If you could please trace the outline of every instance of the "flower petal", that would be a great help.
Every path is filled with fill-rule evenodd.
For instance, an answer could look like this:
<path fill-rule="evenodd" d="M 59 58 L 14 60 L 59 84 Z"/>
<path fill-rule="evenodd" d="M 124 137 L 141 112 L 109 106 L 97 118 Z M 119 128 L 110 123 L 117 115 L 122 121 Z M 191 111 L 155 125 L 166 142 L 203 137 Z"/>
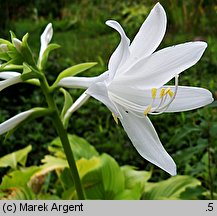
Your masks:
<path fill-rule="evenodd" d="M 163 49 L 154 53 L 150 56 L 146 58 L 141 59 L 138 61 L 128 70 L 115 77 L 114 83 L 124 86 L 125 85 L 130 85 L 134 88 L 143 89 L 159 88 L 161 87 L 170 80 L 176 75 L 182 72 L 188 68 L 194 65 L 201 57 L 207 45 L 205 42 L 190 42 L 182 44 L 166 48 Z"/>
<path fill-rule="evenodd" d="M 87 94 L 90 95 L 96 99 L 100 101 L 107 106 L 110 111 L 115 115 L 119 117 L 121 117 L 120 113 L 113 102 L 110 99 L 108 93 L 107 87 L 105 83 L 106 82 L 99 82 L 90 86 L 86 91 Z"/>
<path fill-rule="evenodd" d="M 6 71 L 4 72 L 0 72 L 0 79 L 9 79 L 15 77 L 22 75 L 21 74 L 17 72 Z"/>
<path fill-rule="evenodd" d="M 136 35 L 130 46 L 130 50 L 131 54 L 130 58 L 130 62 L 134 61 L 142 57 L 146 57 L 150 55 L 154 52 L 161 42 L 164 36 L 166 29 L 166 23 L 167 21 L 166 14 L 163 8 L 160 3 L 157 3 L 151 11 L 149 15 L 145 21 L 140 28 L 140 29 Z"/>
<path fill-rule="evenodd" d="M 92 85 L 94 83 L 103 81 L 107 79 L 108 77 L 108 71 L 107 71 L 102 74 L 96 77 L 68 77 L 61 79 L 57 85 L 60 86 L 68 88 L 79 88 L 86 89 Z"/>
<path fill-rule="evenodd" d="M 53 35 L 53 30 L 52 25 L 50 22 L 46 27 L 44 31 L 41 36 L 40 40 L 41 42 L 41 46 L 39 56 L 40 60 L 41 59 L 44 52 L 51 40 Z"/>
<path fill-rule="evenodd" d="M 207 105 L 213 102 L 213 100 L 212 93 L 206 89 L 203 88 L 193 87 L 179 86 L 177 92 L 176 96 L 174 100 L 170 105 L 165 112 L 179 112 L 191 110 L 199 108 Z M 175 87 L 173 86 L 164 86 L 171 88 L 174 92 Z"/>
<path fill-rule="evenodd" d="M 64 117 L 64 119 L 67 119 L 71 114 L 77 110 L 88 100 L 90 96 L 85 92 L 72 104 L 72 105 L 67 111 Z"/>
<path fill-rule="evenodd" d="M 148 117 L 142 118 L 135 117 L 131 112 L 127 113 L 120 107 L 118 107 L 121 113 L 123 118 L 121 119 L 120 120 L 123 126 L 134 146 L 141 156 L 152 163 L 161 168 L 167 172 L 172 175 L 176 175 L 176 166 L 173 160 L 170 156 L 166 151 L 161 143 L 157 134 L 151 122 Z"/>
<path fill-rule="evenodd" d="M 1 135 L 11 130 L 17 126 L 17 125 L 23 121 L 28 117 L 34 112 L 34 109 L 33 109 L 20 113 L 4 122 L 0 124 L 0 135 Z"/>
<path fill-rule="evenodd" d="M 113 20 L 110 20 L 106 21 L 106 23 L 107 25 L 115 29 L 120 34 L 121 38 L 121 42 L 111 56 L 108 64 L 109 74 L 109 80 L 112 80 L 115 75 L 118 68 L 122 65 L 123 65 L 126 60 L 129 56 L 130 54 L 129 49 L 129 45 L 130 41 L 128 37 L 126 35 L 124 31 L 119 23 Z"/>
<path fill-rule="evenodd" d="M 0 91 L 1 91 L 6 88 L 12 85 L 22 82 L 21 75 L 20 75 L 18 76 L 17 76 L 7 79 L 3 81 L 0 81 Z"/>

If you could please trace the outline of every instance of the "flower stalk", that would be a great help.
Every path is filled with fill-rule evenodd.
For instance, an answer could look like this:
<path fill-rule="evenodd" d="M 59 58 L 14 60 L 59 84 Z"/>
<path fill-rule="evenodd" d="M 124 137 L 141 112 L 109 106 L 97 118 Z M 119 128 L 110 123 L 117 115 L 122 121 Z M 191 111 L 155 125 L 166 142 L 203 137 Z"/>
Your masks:
<path fill-rule="evenodd" d="M 59 136 L 69 165 L 73 181 L 74 181 L 75 186 L 77 193 L 78 199 L 82 200 L 86 199 L 85 198 L 84 194 L 79 175 L 74 157 L 68 138 L 67 133 L 60 118 L 59 114 L 58 109 L 55 102 L 53 98 L 52 91 L 50 91 L 50 88 L 44 75 L 43 75 L 40 80 L 41 88 L 44 94 L 48 105 L 51 110 L 54 110 L 52 117 L 53 124 Z"/>

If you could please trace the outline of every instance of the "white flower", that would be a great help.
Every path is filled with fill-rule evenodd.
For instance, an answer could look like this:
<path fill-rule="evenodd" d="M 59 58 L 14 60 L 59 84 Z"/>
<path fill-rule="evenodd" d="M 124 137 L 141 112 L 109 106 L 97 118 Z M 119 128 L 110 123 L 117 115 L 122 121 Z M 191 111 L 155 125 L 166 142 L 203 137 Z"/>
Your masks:
<path fill-rule="evenodd" d="M 6 71 L 4 72 L 0 72 L 0 79 L 8 79 L 19 76 L 21 74 L 18 72 Z"/>
<path fill-rule="evenodd" d="M 17 51 L 21 53 L 22 41 L 18 40 L 20 39 L 14 38 L 13 37 L 12 41 Z"/>
<path fill-rule="evenodd" d="M 53 30 L 52 25 L 50 22 L 46 27 L 44 31 L 41 36 L 40 41 L 41 41 L 41 45 L 39 55 L 39 59 L 41 59 L 43 55 L 43 54 L 51 40 L 53 35 Z"/>
<path fill-rule="evenodd" d="M 124 128 L 135 147 L 142 157 L 163 169 L 172 175 L 176 175 L 176 166 L 173 160 L 163 147 L 155 130 L 147 115 L 150 114 L 156 115 L 164 112 L 177 112 L 195 109 L 207 105 L 213 101 L 212 95 L 207 89 L 192 87 L 178 86 L 178 74 L 195 64 L 201 57 L 207 45 L 205 42 L 190 42 L 170 47 L 154 52 L 162 40 L 166 29 L 166 15 L 162 6 L 157 3 L 141 27 L 131 44 L 120 24 L 115 21 L 110 20 L 105 23 L 119 32 L 122 40 L 112 55 L 108 64 L 108 70 L 104 79 L 93 83 L 89 83 L 89 87 L 77 102 L 71 107 L 69 111 L 74 111 L 87 100 L 89 95 L 104 103 L 111 111 L 114 115 L 116 119 L 119 118 Z M 87 78 L 79 78 L 79 86 L 82 87 L 82 80 L 85 80 L 83 87 L 87 87 Z M 175 86 L 164 85 L 173 78 L 175 78 Z M 65 85 L 62 81 L 62 86 L 70 87 L 70 85 Z M 65 77 L 65 84 L 67 79 L 70 79 Z"/>
<path fill-rule="evenodd" d="M 9 73 L 8 72 L 1 72 L 0 74 L 0 78 L 2 77 L 6 77 L 2 79 L 6 79 L 2 81 L 0 81 L 0 91 L 1 91 L 6 88 L 12 85 L 22 82 L 21 75 L 22 74 L 17 73 L 16 76 L 13 76 L 14 74 L 13 75 L 11 74 L 6 75 L 5 73 Z M 5 76 L 1 76 L 2 73 L 4 73 L 4 75 Z M 15 73 L 14 71 L 13 73 Z"/>
<path fill-rule="evenodd" d="M 13 129 L 17 126 L 23 121 L 29 117 L 29 116 L 36 110 L 33 109 L 20 113 L 6 121 L 0 124 L 0 135 L 1 135 Z"/>
<path fill-rule="evenodd" d="M 0 124 L 0 135 L 1 135 L 9 131 L 14 129 L 21 124 L 23 124 L 21 123 L 29 118 L 29 117 L 34 118 L 39 117 L 45 115 L 46 115 L 51 112 L 46 108 L 39 107 L 35 107 L 35 108 L 20 113 L 11 118 Z"/>

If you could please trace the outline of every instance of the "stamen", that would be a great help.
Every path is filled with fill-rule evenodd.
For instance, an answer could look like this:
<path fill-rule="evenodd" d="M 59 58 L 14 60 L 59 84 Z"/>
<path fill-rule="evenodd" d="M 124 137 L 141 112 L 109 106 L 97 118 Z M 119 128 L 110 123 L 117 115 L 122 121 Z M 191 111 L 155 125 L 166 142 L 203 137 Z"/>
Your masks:
<path fill-rule="evenodd" d="M 173 97 L 174 93 L 171 89 L 168 93 L 171 98 Z"/>
<path fill-rule="evenodd" d="M 163 97 L 165 94 L 165 88 L 162 88 L 160 92 L 160 98 L 164 98 Z"/>
<path fill-rule="evenodd" d="M 164 95 L 168 94 L 171 90 L 170 88 L 167 88 L 164 93 Z"/>
<path fill-rule="evenodd" d="M 156 88 L 152 88 L 152 98 L 155 99 L 156 98 L 157 90 Z"/>
<path fill-rule="evenodd" d="M 113 113 L 112 114 L 113 118 L 117 125 L 119 123 L 118 120 L 117 116 Z"/>
<path fill-rule="evenodd" d="M 147 115 L 151 110 L 152 106 L 151 105 L 147 105 L 149 106 L 143 111 L 145 112 L 143 112 L 146 117 Z"/>
<path fill-rule="evenodd" d="M 167 88 L 166 91 L 163 87 L 161 90 L 160 95 L 161 100 L 160 103 L 157 108 L 154 108 L 156 109 L 148 114 L 150 114 L 157 115 L 162 113 L 166 111 L 175 98 L 177 93 L 178 87 L 178 79 L 179 75 L 176 75 L 175 78 L 175 89 L 174 93 L 170 88 Z M 167 104 L 163 106 L 162 106 L 166 101 L 167 96 L 168 94 L 171 98 Z M 163 97 L 165 98 L 162 98 Z"/>

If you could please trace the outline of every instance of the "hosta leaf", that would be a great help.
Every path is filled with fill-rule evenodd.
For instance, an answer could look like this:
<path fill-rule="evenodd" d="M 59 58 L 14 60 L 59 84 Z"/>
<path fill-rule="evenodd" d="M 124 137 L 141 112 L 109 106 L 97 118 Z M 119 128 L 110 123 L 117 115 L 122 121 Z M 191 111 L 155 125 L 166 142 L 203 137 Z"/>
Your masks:
<path fill-rule="evenodd" d="M 8 174 L 3 177 L 2 182 L 0 186 L 0 189 L 7 189 L 15 187 L 26 187 L 28 182 L 33 174 L 39 170 L 39 167 L 34 166 L 30 166 L 32 167 L 24 168 L 21 170 L 17 170 L 12 172 Z"/>
<path fill-rule="evenodd" d="M 89 159 L 92 160 L 92 165 L 87 168 L 85 168 L 89 163 L 89 161 L 88 160 L 80 159 L 82 160 L 77 162 L 79 173 L 81 172 L 81 177 L 87 199 L 115 199 L 115 196 L 119 193 L 124 190 L 124 176 L 120 168 L 115 160 L 110 156 L 106 154 L 104 154 L 94 159 L 95 158 Z M 86 171 L 85 172 L 81 170 L 83 169 Z"/>
<path fill-rule="evenodd" d="M 129 189 L 134 188 L 135 185 L 138 184 L 139 184 L 141 192 L 144 189 L 145 183 L 149 180 L 151 176 L 151 172 L 145 171 L 138 171 L 134 169 L 136 168 L 129 166 L 124 166 L 121 168 L 125 176 L 125 188 Z"/>
<path fill-rule="evenodd" d="M 31 189 L 32 188 L 30 188 L 26 186 L 27 187 L 15 187 L 8 189 L 6 194 L 4 194 L 4 196 L 0 199 L 11 200 L 31 200 L 36 199 L 36 196 Z"/>
<path fill-rule="evenodd" d="M 74 154 L 75 160 L 77 160 L 83 157 L 84 158 L 88 159 L 94 156 L 98 156 L 98 153 L 93 146 L 89 144 L 86 140 L 75 135 L 72 135 L 68 134 L 68 138 L 72 149 Z M 62 155 L 63 151 L 61 142 L 59 138 L 57 138 L 51 142 L 51 147 L 48 147 L 49 151 L 54 153 L 56 155 Z"/>
<path fill-rule="evenodd" d="M 29 153 L 32 149 L 32 146 L 30 145 L 22 149 L 9 154 L 4 156 L 0 158 L 0 167 L 11 167 L 12 169 L 16 169 L 16 168 L 18 164 L 18 163 L 23 166 L 25 166 L 27 158 L 27 157 Z"/>
<path fill-rule="evenodd" d="M 180 196 L 187 188 L 191 187 L 195 187 L 201 184 L 202 183 L 198 180 L 190 176 L 176 176 L 172 177 L 167 180 L 156 183 L 147 183 L 145 187 L 145 191 L 144 194 L 143 199 L 155 200 L 164 199 L 180 199 Z"/>

